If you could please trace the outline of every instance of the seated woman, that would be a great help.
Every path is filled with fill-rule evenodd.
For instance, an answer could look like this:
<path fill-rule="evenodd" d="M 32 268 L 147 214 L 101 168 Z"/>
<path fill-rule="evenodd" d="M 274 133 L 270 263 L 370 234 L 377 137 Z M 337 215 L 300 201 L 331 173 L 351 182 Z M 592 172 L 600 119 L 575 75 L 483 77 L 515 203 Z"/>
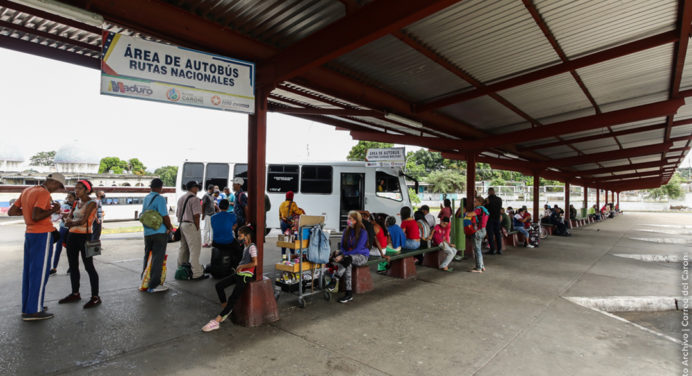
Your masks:
<path fill-rule="evenodd" d="M 571 205 L 570 203 L 570 210 L 569 214 L 570 220 L 576 220 L 577 218 L 577 210 L 572 203 Z"/>
<path fill-rule="evenodd" d="M 384 273 L 388 267 L 389 256 L 398 254 L 401 252 L 402 248 L 406 241 L 406 237 L 400 226 L 396 224 L 396 218 L 390 216 L 386 216 L 385 225 L 388 237 L 388 243 L 385 254 L 388 262 L 382 262 L 378 264 L 378 273 Z"/>
<path fill-rule="evenodd" d="M 434 246 L 439 246 L 446 255 L 445 259 L 439 267 L 440 270 L 450 272 L 454 269 L 448 266 L 457 254 L 457 251 L 454 244 L 451 244 L 450 237 L 451 230 L 450 219 L 446 217 L 441 219 L 441 223 L 434 228 L 432 238 L 432 242 Z"/>
<path fill-rule="evenodd" d="M 529 235 L 527 230 L 525 229 L 524 224 L 528 221 L 530 217 L 524 216 L 525 210 L 523 207 L 518 210 L 513 219 L 513 224 L 514 230 L 522 234 L 524 239 L 524 243 L 525 247 L 532 248 L 534 247 L 529 243 Z"/>
<path fill-rule="evenodd" d="M 417 223 L 411 216 L 411 208 L 406 206 L 405 206 L 400 210 L 401 220 L 402 218 L 401 227 L 406 237 L 406 241 L 403 247 L 404 252 L 407 251 L 418 250 L 420 246 L 420 231 Z"/>
<path fill-rule="evenodd" d="M 340 250 L 336 253 L 331 263 L 336 264 L 337 270 L 327 289 L 332 292 L 338 291 L 338 279 L 345 277 L 346 294 L 338 300 L 341 303 L 347 303 L 353 300 L 352 291 L 352 265 L 361 266 L 367 264 L 368 258 L 370 253 L 369 248 L 369 241 L 367 232 L 364 227 L 360 213 L 356 211 L 352 211 L 348 213 L 347 227 L 343 233 Z"/>

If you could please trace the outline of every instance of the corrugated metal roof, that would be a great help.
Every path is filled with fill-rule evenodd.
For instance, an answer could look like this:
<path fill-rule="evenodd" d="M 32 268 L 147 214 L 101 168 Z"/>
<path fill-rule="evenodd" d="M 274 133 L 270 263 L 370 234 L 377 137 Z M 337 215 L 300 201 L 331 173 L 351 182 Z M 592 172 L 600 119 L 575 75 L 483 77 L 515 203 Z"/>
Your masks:
<path fill-rule="evenodd" d="M 667 118 L 663 117 L 659 117 L 657 118 L 645 119 L 645 120 L 627 123 L 617 125 L 610 127 L 614 131 L 618 131 L 632 129 L 658 124 L 665 124 Z"/>
<path fill-rule="evenodd" d="M 443 108 L 439 111 L 454 118 L 461 119 L 481 129 L 485 130 L 523 122 L 524 119 L 494 99 L 488 96 L 484 96 Z"/>
<path fill-rule="evenodd" d="M 345 7 L 339 0 L 264 0 L 260 1 L 252 0 L 164 0 L 175 5 L 267 44 L 282 48 L 292 44 L 327 26 L 345 15 Z"/>
<path fill-rule="evenodd" d="M 547 148 L 536 151 L 540 154 L 554 159 L 572 157 L 578 155 L 578 153 L 572 149 L 567 146 L 557 146 L 555 147 Z"/>
<path fill-rule="evenodd" d="M 686 98 L 685 101 L 685 105 L 681 106 L 678 110 L 674 117 L 674 120 L 682 120 L 692 118 L 692 98 Z"/>
<path fill-rule="evenodd" d="M 599 105 L 604 105 L 614 102 L 621 102 L 629 99 L 642 97 L 658 93 L 668 93 L 669 89 L 673 56 L 673 44 L 668 44 L 582 68 L 577 71 L 580 76 L 594 98 Z M 604 106 L 604 110 L 610 111 L 616 109 L 612 106 Z M 624 108 L 629 107 L 629 103 L 622 103 Z"/>
<path fill-rule="evenodd" d="M 456 90 L 467 88 L 471 85 L 433 61 L 418 52 L 393 36 L 386 36 L 377 40 L 336 59 L 334 64 L 329 64 L 333 69 L 351 75 L 350 71 L 358 73 L 357 78 L 366 83 L 379 88 L 387 88 L 399 96 L 413 102 L 419 102 L 440 96 Z M 345 72 L 342 67 L 348 68 Z"/>
<path fill-rule="evenodd" d="M 681 90 L 684 90 L 692 88 L 692 44 L 688 43 L 682 75 L 681 82 L 680 86 Z"/>
<path fill-rule="evenodd" d="M 616 159 L 618 160 L 604 161 L 600 162 L 600 164 L 604 167 L 614 167 L 628 165 L 630 160 L 626 159 Z"/>
<path fill-rule="evenodd" d="M 692 124 L 689 125 L 679 126 L 671 128 L 671 137 L 675 137 L 686 136 L 692 135 Z"/>
<path fill-rule="evenodd" d="M 624 145 L 637 142 L 647 141 L 655 143 L 659 143 L 663 142 L 664 132 L 663 127 L 662 129 L 636 133 L 618 136 L 617 138 L 623 145 L 623 147 L 630 147 Z"/>
<path fill-rule="evenodd" d="M 597 164 L 593 163 L 587 163 L 585 164 L 571 166 L 576 170 L 590 170 L 602 167 Z"/>
<path fill-rule="evenodd" d="M 559 58 L 550 45 L 522 3 L 518 1 L 494 0 L 471 0 L 461 2 L 415 23 L 404 29 L 479 80 L 485 83 L 557 62 Z"/>
<path fill-rule="evenodd" d="M 578 1 L 570 0 L 534 0 L 536 7 L 565 53 L 570 58 L 639 39 L 674 29 L 677 18 L 677 1 L 673 0 L 582 0 Z"/>
<path fill-rule="evenodd" d="M 583 152 L 588 153 L 593 153 L 595 149 L 606 148 L 613 148 L 617 149 L 618 148 L 613 138 L 607 137 L 609 138 L 604 138 L 578 143 L 572 144 L 572 146 L 578 149 Z"/>
<path fill-rule="evenodd" d="M 567 113 L 591 107 L 590 103 L 572 76 L 568 72 L 499 92 L 500 96 L 501 95 L 534 118 L 542 118 L 554 115 Z"/>
<path fill-rule="evenodd" d="M 633 164 L 640 163 L 652 162 L 656 161 L 660 161 L 661 159 L 660 153 L 659 153 L 651 155 L 634 157 L 630 158 Z"/>

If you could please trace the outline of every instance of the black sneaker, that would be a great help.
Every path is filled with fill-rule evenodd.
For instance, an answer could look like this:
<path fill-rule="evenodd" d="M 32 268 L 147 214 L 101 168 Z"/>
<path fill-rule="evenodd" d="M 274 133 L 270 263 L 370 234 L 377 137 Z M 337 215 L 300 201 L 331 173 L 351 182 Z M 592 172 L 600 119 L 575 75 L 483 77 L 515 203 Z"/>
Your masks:
<path fill-rule="evenodd" d="M 341 303 L 347 303 L 353 300 L 353 297 L 351 293 L 349 292 L 347 292 L 343 297 L 338 300 Z"/>
<path fill-rule="evenodd" d="M 102 302 L 99 296 L 93 296 L 92 297 L 83 307 L 85 309 L 87 309 L 95 307 L 101 304 Z"/>
<path fill-rule="evenodd" d="M 54 317 L 54 314 L 43 311 L 44 312 L 40 312 L 31 314 L 22 314 L 22 320 L 25 321 L 36 321 L 50 319 Z"/>
<path fill-rule="evenodd" d="M 207 274 L 203 274 L 200 276 L 195 278 L 191 278 L 190 280 L 195 281 L 199 281 L 204 280 L 209 278 L 209 275 Z"/>
<path fill-rule="evenodd" d="M 49 275 L 52 275 L 50 276 L 57 274 L 57 270 L 55 269 L 50 269 Z"/>
<path fill-rule="evenodd" d="M 60 300 L 59 300 L 58 304 L 64 304 L 77 302 L 81 300 L 81 298 L 80 294 L 70 294 L 64 298 Z"/>

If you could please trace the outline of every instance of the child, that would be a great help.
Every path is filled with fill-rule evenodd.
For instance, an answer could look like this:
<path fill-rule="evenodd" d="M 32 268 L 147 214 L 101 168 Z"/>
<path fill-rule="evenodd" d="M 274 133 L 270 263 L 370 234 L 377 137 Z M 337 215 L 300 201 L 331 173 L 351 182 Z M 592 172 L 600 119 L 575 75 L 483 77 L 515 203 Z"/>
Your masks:
<path fill-rule="evenodd" d="M 429 242 L 432 238 L 431 229 L 435 226 L 431 227 L 426 220 L 424 214 L 421 210 L 417 210 L 419 211 L 414 212 L 414 218 L 418 225 L 420 233 L 420 248 L 425 249 L 429 248 Z"/>
<path fill-rule="evenodd" d="M 477 196 L 474 201 L 475 207 L 474 211 L 467 213 L 467 215 L 476 216 L 477 230 L 474 234 L 474 248 L 476 267 L 469 272 L 483 273 L 485 269 L 483 262 L 482 249 L 482 242 L 486 235 L 486 229 L 489 213 L 483 205 L 484 200 L 481 196 Z"/>
<path fill-rule="evenodd" d="M 215 285 L 216 291 L 221 302 L 222 310 L 219 315 L 207 323 L 201 330 L 207 332 L 219 329 L 221 323 L 225 321 L 232 311 L 237 302 L 246 288 L 248 283 L 252 281 L 257 263 L 257 249 L 253 241 L 253 230 L 247 226 L 242 226 L 238 231 L 238 239 L 244 247 L 243 255 L 239 265 L 236 269 L 236 273 L 222 280 Z M 236 285 L 233 291 L 227 300 L 224 289 L 234 284 Z"/>
<path fill-rule="evenodd" d="M 433 245 L 439 246 L 444 251 L 446 255 L 445 259 L 440 266 L 440 270 L 450 272 L 454 269 L 448 266 L 454 258 L 457 252 L 455 245 L 450 243 L 450 235 L 451 229 L 449 217 L 443 217 L 439 225 L 436 225 L 432 235 Z"/>
<path fill-rule="evenodd" d="M 386 249 L 385 256 L 389 256 L 399 254 L 402 248 L 406 241 L 406 237 L 401 228 L 396 224 L 396 220 L 393 216 L 386 217 L 385 224 L 388 232 L 389 244 Z M 378 264 L 378 272 L 382 273 L 386 271 L 388 264 L 387 262 L 382 262 Z"/>

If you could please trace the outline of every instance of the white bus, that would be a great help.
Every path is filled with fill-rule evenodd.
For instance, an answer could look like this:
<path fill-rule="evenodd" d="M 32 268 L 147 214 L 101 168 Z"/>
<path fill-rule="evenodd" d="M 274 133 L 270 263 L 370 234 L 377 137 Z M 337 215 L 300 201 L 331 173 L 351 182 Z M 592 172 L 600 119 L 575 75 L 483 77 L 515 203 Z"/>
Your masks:
<path fill-rule="evenodd" d="M 268 164 L 265 190 L 271 200 L 271 209 L 267 214 L 267 228 L 279 228 L 278 207 L 285 199 L 285 192 L 294 191 L 294 201 L 309 215 L 322 215 L 326 217 L 325 228 L 341 231 L 345 226 L 347 214 L 350 210 L 366 210 L 372 213 L 385 213 L 397 217 L 402 206 L 410 206 L 410 201 L 403 173 L 400 168 L 384 168 L 366 167 L 364 162 L 317 162 L 307 163 Z M 186 191 L 185 184 L 192 180 L 200 182 L 203 187 L 199 194 L 201 198 L 209 185 L 217 185 L 221 189 L 230 187 L 233 177 L 241 177 L 246 181 L 242 189 L 247 192 L 247 163 L 222 163 L 186 161 L 179 167 L 176 186 L 176 197 L 182 196 Z M 175 203 L 168 203 L 174 207 L 177 202 L 177 198 Z"/>

